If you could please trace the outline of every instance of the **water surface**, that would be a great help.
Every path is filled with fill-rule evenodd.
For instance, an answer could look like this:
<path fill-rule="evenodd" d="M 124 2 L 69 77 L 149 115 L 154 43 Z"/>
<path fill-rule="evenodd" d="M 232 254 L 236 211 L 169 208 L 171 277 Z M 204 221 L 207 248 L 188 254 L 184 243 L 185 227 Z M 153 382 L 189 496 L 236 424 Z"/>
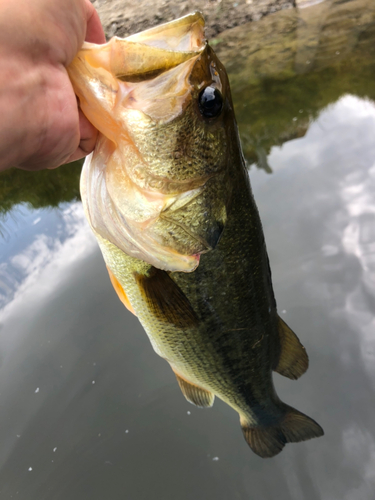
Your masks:
<path fill-rule="evenodd" d="M 310 357 L 310 370 L 296 383 L 274 374 L 280 398 L 317 420 L 326 431 L 323 438 L 286 446 L 280 456 L 264 461 L 252 453 L 244 441 L 235 411 L 216 399 L 213 409 L 199 410 L 185 401 L 167 364 L 155 355 L 139 322 L 121 304 L 112 290 L 101 255 L 77 201 L 76 180 L 49 204 L 44 199 L 51 195 L 51 179 L 32 206 L 20 204 L 19 190 L 12 209 L 8 194 L 1 227 L 3 235 L 0 253 L 0 498 L 30 500 L 132 499 L 215 500 L 372 499 L 375 486 L 375 80 L 375 7 L 372 1 L 327 2 L 301 11 L 286 11 L 220 35 L 214 45 L 229 69 L 235 105 L 254 191 L 263 221 L 280 314 L 300 337 Z M 27 196 L 36 191 L 28 184 Z"/>

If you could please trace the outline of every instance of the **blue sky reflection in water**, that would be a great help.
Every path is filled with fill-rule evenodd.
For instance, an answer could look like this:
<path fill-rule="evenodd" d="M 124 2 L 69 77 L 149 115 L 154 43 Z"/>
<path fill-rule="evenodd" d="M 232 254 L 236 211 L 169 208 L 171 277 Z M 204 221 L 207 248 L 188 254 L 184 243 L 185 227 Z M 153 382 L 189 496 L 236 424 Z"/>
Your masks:
<path fill-rule="evenodd" d="M 318 499 L 371 500 L 375 485 L 375 292 L 375 103 L 347 94 L 321 111 L 303 136 L 270 148 L 268 164 L 273 174 L 252 167 L 249 173 L 264 226 L 279 311 L 304 343 L 310 358 L 310 369 L 297 383 L 274 374 L 280 398 L 316 419 L 327 433 L 323 438 L 289 446 L 276 458 L 262 461 L 249 450 L 243 439 L 235 412 L 218 400 L 211 410 L 200 410 L 186 403 L 167 364 L 155 355 L 142 328 L 118 300 L 110 284 L 100 253 L 85 221 L 78 201 L 55 209 L 28 210 L 23 208 L 4 222 L 7 232 L 1 248 L 0 375 L 0 499 L 17 498 L 22 500 L 135 499 L 250 499 L 313 500 Z"/>

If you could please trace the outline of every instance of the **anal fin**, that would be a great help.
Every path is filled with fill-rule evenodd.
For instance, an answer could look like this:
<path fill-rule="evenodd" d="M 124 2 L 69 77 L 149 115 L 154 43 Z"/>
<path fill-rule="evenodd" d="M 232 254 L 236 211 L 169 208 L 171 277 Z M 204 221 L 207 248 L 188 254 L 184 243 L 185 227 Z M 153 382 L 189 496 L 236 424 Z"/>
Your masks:
<path fill-rule="evenodd" d="M 286 323 L 279 317 L 278 320 L 278 329 L 280 345 L 280 354 L 276 366 L 272 369 L 280 374 L 291 379 L 298 379 L 307 370 L 309 362 L 308 361 L 308 357 L 305 349 L 294 332 L 290 329 Z"/>
<path fill-rule="evenodd" d="M 203 408 L 208 407 L 212 407 L 214 402 L 215 397 L 214 394 L 188 381 L 180 375 L 172 368 L 175 374 L 180 388 L 183 394 L 188 401 L 196 406 Z"/>
<path fill-rule="evenodd" d="M 129 311 L 135 315 L 136 315 L 135 311 L 131 305 L 129 300 L 122 286 L 107 265 L 107 269 L 112 285 L 121 301 Z"/>

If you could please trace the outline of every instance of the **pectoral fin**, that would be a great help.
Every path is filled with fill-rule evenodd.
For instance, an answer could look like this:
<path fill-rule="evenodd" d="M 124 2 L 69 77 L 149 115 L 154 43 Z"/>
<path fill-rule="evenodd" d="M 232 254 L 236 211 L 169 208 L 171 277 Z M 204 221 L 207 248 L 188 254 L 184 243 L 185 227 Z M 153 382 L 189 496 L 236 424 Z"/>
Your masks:
<path fill-rule="evenodd" d="M 152 267 L 150 272 L 147 276 L 139 273 L 133 273 L 142 294 L 150 310 L 157 319 L 163 322 L 172 324 L 179 328 L 188 328 L 198 325 L 198 319 L 195 312 L 187 298 L 175 282 L 170 277 L 167 272 Z"/>
<path fill-rule="evenodd" d="M 280 317 L 278 320 L 278 327 L 280 346 L 280 352 L 277 364 L 273 370 L 280 374 L 291 379 L 297 379 L 308 369 L 308 357 L 305 349 L 295 334 Z"/>
<path fill-rule="evenodd" d="M 129 311 L 136 315 L 135 311 L 131 305 L 129 300 L 123 288 L 120 283 L 108 267 L 107 268 L 111 282 L 118 296 L 121 301 Z"/>
<path fill-rule="evenodd" d="M 197 406 L 202 408 L 207 407 L 212 407 L 214 402 L 215 397 L 214 394 L 188 381 L 180 375 L 172 368 L 175 374 L 180 388 L 187 401 Z"/>

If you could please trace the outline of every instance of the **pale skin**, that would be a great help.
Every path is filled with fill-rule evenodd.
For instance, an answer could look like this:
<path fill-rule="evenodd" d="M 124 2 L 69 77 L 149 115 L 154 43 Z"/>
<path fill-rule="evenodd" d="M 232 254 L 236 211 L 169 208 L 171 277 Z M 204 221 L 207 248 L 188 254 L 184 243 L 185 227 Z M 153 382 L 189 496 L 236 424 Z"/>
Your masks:
<path fill-rule="evenodd" d="M 78 107 L 77 100 L 66 70 L 85 40 L 91 42 L 100 44 L 105 42 L 104 32 L 97 13 L 89 0 L 0 0 L 0 170 L 15 167 L 30 170 L 50 169 L 83 157 L 93 151 L 97 136 L 97 130 L 91 125 Z"/>

